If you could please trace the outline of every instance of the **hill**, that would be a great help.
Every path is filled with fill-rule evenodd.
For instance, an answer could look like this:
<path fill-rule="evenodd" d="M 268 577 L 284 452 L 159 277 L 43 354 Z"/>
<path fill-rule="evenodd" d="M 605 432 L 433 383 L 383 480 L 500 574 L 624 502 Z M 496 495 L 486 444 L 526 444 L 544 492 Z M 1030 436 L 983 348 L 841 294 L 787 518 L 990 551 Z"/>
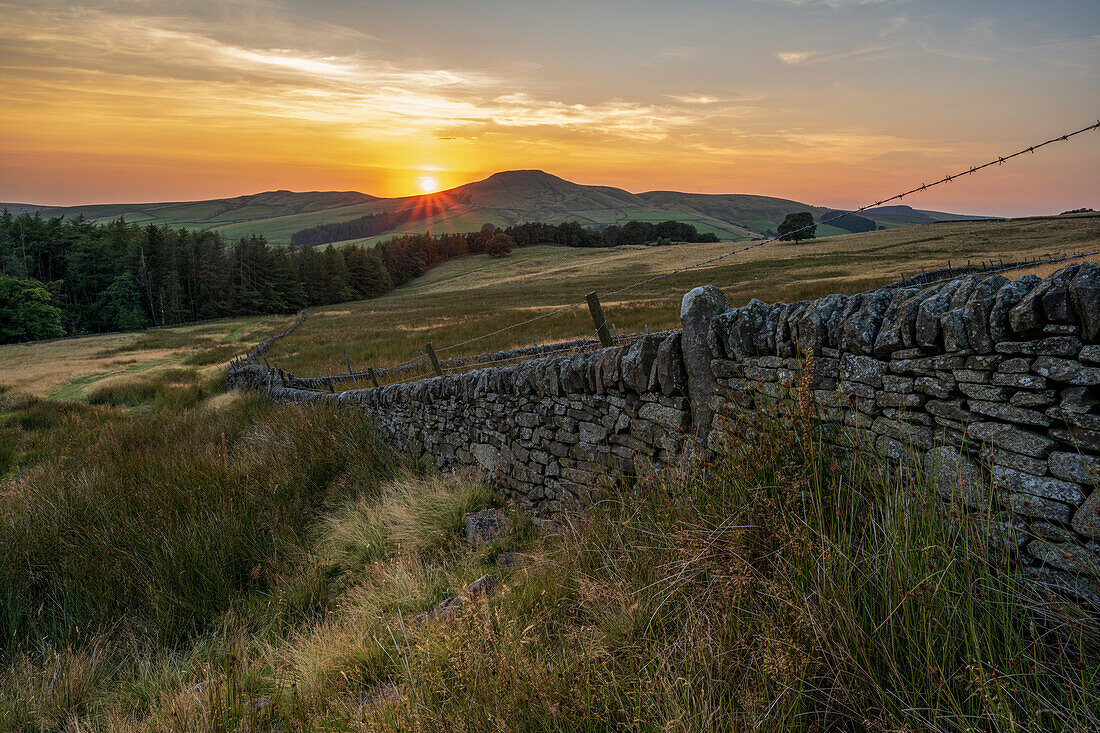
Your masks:
<path fill-rule="evenodd" d="M 487 222 L 500 226 L 531 221 L 555 223 L 574 220 L 589 226 L 641 221 L 681 220 L 729 241 L 756 238 L 774 230 L 788 212 L 811 211 L 818 217 L 829 209 L 788 199 L 742 194 L 695 194 L 661 190 L 635 194 L 615 187 L 580 185 L 537 169 L 501 172 L 481 180 L 436 193 L 409 197 L 381 198 L 357 192 L 295 192 L 280 190 L 230 198 L 185 202 L 110 204 L 52 207 L 29 204 L 0 204 L 13 213 L 38 212 L 45 217 L 82 215 L 97 222 L 124 216 L 132 222 L 217 231 L 232 239 L 258 232 L 274 243 L 289 244 L 295 232 L 323 224 L 344 222 L 366 216 L 386 214 L 386 229 L 371 232 L 369 239 L 406 232 L 431 230 L 436 233 L 474 231 Z M 974 217 L 917 210 L 902 205 L 868 211 L 878 225 L 890 226 Z M 841 233 L 824 225 L 818 235 Z"/>

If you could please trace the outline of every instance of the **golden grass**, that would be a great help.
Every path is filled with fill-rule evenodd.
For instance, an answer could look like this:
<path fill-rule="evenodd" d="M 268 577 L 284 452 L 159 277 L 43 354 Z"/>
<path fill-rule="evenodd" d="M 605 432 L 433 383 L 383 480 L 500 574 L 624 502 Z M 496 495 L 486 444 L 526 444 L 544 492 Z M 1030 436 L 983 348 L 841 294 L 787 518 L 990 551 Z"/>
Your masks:
<path fill-rule="evenodd" d="M 582 307 L 451 350 L 455 344 L 583 300 L 588 291 L 607 293 L 647 278 L 730 252 L 745 243 L 721 243 L 605 249 L 587 249 L 541 246 L 518 249 L 502 260 L 477 255 L 444 263 L 412 283 L 379 299 L 312 310 L 309 320 L 291 336 L 277 343 L 270 353 L 271 361 L 300 376 L 346 372 L 344 350 L 355 369 L 384 367 L 415 358 L 429 341 L 442 358 L 591 336 L 594 328 L 587 310 Z M 722 287 L 736 305 L 755 297 L 771 302 L 814 298 L 832 292 L 856 292 L 926 271 L 944 267 L 1100 249 L 1100 216 L 1008 220 L 1001 222 L 956 222 L 917 226 L 826 238 L 801 244 L 773 243 L 603 299 L 605 315 L 620 333 L 678 327 L 680 298 L 692 287 L 709 283 Z M 427 363 L 421 359 L 419 372 L 429 374 Z"/>
<path fill-rule="evenodd" d="M 237 345 L 242 353 L 254 344 L 289 323 L 292 319 L 280 316 L 245 318 L 160 330 L 84 337 L 36 344 L 16 344 L 0 346 L 0 382 L 14 391 L 66 399 L 82 399 L 89 390 L 107 382 L 122 380 L 138 374 L 151 374 L 177 366 L 187 358 L 230 345 Z M 222 368 L 232 356 L 219 354 L 219 358 L 208 366 L 212 371 Z"/>

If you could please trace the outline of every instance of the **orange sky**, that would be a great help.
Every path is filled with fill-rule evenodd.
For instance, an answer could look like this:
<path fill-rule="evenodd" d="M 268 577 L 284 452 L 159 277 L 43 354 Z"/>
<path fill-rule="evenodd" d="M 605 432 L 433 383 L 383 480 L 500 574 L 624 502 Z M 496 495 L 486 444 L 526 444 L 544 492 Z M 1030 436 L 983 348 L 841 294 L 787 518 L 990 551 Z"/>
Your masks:
<path fill-rule="evenodd" d="M 439 2 L 135 2 L 96 3 L 0 3 L 0 200 L 52 204 L 216 198 L 270 189 L 355 190 L 386 196 L 419 193 L 418 180 L 430 176 L 443 189 L 505 169 L 540 168 L 577 182 L 619 186 L 634 191 L 661 189 L 778 195 L 821 205 L 853 207 L 1086 124 L 1100 116 L 1100 10 L 1095 2 L 1052 2 L 1035 18 L 1025 2 L 905 2 L 898 0 L 746 0 L 742 2 L 629 3 Z M 1100 131 L 905 203 L 921 208 L 991 214 L 1047 213 L 1085 206 L 1100 208 Z"/>

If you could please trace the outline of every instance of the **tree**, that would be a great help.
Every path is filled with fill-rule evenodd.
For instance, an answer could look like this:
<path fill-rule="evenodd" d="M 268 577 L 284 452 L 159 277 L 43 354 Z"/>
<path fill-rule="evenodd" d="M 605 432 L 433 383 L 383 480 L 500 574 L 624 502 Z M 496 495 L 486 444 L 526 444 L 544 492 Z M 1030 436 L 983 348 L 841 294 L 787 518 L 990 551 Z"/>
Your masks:
<path fill-rule="evenodd" d="M 783 222 L 778 227 L 779 240 L 796 242 L 806 239 L 815 238 L 816 226 L 811 212 L 797 212 L 788 214 Z"/>
<path fill-rule="evenodd" d="M 124 272 L 113 279 L 111 285 L 103 292 L 98 301 L 98 308 L 108 323 L 108 327 L 123 331 L 138 330 L 148 325 L 148 320 L 141 306 L 141 294 L 130 272 Z"/>
<path fill-rule="evenodd" d="M 0 274 L 0 343 L 4 343 L 60 337 L 65 334 L 61 324 L 61 310 L 54 306 L 50 294 L 41 282 L 30 279 L 24 280 Z"/>
<path fill-rule="evenodd" d="M 501 233 L 495 233 L 488 241 L 486 245 L 486 250 L 489 256 L 496 258 L 502 258 L 508 255 L 511 251 L 515 244 L 514 240 L 508 235 Z"/>

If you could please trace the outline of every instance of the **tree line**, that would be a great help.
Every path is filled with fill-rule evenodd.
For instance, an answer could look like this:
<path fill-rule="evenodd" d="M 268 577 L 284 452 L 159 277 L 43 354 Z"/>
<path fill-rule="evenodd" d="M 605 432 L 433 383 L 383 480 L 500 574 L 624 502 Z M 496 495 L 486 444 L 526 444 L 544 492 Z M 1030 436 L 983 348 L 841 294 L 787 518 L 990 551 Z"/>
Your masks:
<path fill-rule="evenodd" d="M 67 335 L 133 330 L 223 317 L 293 312 L 304 307 L 376 297 L 425 273 L 430 268 L 449 259 L 486 251 L 502 257 L 514 246 L 548 243 L 584 247 L 642 243 L 666 237 L 682 241 L 717 241 L 712 235 L 700 235 L 692 225 L 675 222 L 631 222 L 594 231 L 574 222 L 554 225 L 530 223 L 499 229 L 487 224 L 478 232 L 435 235 L 428 233 L 395 236 L 371 246 L 285 248 L 271 245 L 258 234 L 228 242 L 215 232 L 130 223 L 123 218 L 99 225 L 81 217 L 70 219 L 24 214 L 15 217 L 5 210 L 0 220 L 0 344 Z"/>
<path fill-rule="evenodd" d="M 712 233 L 700 233 L 692 224 L 676 221 L 651 222 L 630 221 L 622 225 L 614 224 L 598 227 L 587 227 L 575 221 L 556 224 L 531 222 L 505 227 L 502 232 L 513 239 L 517 245 L 549 244 L 583 247 L 601 247 L 665 242 L 718 242 L 718 237 Z M 291 236 L 292 248 L 314 246 L 374 236 L 393 228 L 410 222 L 414 212 L 402 210 L 369 215 L 348 221 L 320 225 L 301 230 Z"/>

